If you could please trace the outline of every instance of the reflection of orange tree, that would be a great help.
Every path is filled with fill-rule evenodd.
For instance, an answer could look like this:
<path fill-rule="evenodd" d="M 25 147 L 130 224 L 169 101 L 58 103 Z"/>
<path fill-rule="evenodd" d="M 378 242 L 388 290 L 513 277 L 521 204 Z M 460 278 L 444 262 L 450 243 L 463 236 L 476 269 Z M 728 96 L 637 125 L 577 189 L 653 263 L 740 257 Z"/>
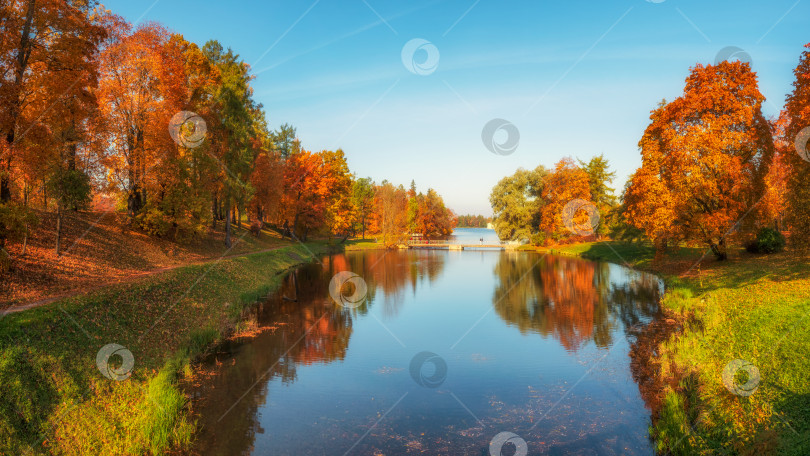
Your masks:
<path fill-rule="evenodd" d="M 338 359 L 344 359 L 352 329 L 352 319 L 349 311 L 334 304 L 329 297 L 325 286 L 316 280 L 295 284 L 301 279 L 294 276 L 297 272 L 290 275 L 286 287 L 290 287 L 289 294 L 299 297 L 297 302 L 282 299 L 277 302 L 275 314 L 279 316 L 278 321 L 284 322 L 284 329 L 281 333 L 282 346 L 290 348 L 285 358 L 297 364 L 309 365 L 316 362 L 328 362 Z M 318 289 L 323 292 L 317 294 Z"/>
<path fill-rule="evenodd" d="M 598 347 L 608 347 L 611 343 L 611 331 L 616 325 L 608 310 L 608 294 L 609 286 L 608 265 L 570 258 L 546 256 L 539 260 L 535 256 L 504 254 L 497 263 L 495 272 L 500 282 L 496 287 L 493 299 L 496 313 L 509 324 L 517 326 L 521 332 L 534 332 L 555 337 L 568 350 L 576 350 L 589 340 L 593 340 Z"/>

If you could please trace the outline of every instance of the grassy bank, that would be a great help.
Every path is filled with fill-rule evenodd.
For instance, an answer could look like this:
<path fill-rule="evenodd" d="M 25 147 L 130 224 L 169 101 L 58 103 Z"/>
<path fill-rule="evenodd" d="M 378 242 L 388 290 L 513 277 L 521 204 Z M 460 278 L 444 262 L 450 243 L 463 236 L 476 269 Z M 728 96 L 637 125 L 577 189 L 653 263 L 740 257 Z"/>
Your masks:
<path fill-rule="evenodd" d="M 204 264 L 183 267 L 153 276 L 133 284 L 117 285 L 20 313 L 7 315 L 0 320 L 0 454 L 161 454 L 186 448 L 195 426 L 188 418 L 185 399 L 176 386 L 177 377 L 190 374 L 189 362 L 238 325 L 243 312 L 251 304 L 277 287 L 285 270 L 310 258 L 310 251 L 321 254 L 327 247 L 321 244 L 309 244 L 307 248 L 295 246 Z M 97 352 L 110 342 L 120 344 L 132 353 L 135 365 L 128 380 L 116 381 L 103 376 L 96 364 Z M 119 368 L 123 359 L 117 355 L 110 358 L 110 367 Z"/>
<path fill-rule="evenodd" d="M 613 243 L 594 243 L 561 247 L 560 252 L 628 264 L 660 274 L 667 282 L 667 292 L 663 302 L 665 309 L 683 324 L 682 330 L 664 339 L 649 360 L 658 376 L 660 405 L 652 431 L 660 452 L 675 454 L 772 454 L 801 455 L 810 454 L 810 371 L 810 259 L 789 252 L 772 255 L 752 255 L 740 250 L 733 253 L 729 261 L 717 262 L 710 255 L 697 267 L 693 267 L 704 251 L 697 249 L 682 249 L 656 261 L 651 247 L 635 244 Z M 750 363 L 759 370 L 759 382 L 753 381 L 744 388 L 757 387 L 750 396 L 733 394 L 726 385 L 743 387 L 755 371 L 740 371 L 731 379 L 723 380 L 723 370 L 731 362 L 739 359 Z"/>

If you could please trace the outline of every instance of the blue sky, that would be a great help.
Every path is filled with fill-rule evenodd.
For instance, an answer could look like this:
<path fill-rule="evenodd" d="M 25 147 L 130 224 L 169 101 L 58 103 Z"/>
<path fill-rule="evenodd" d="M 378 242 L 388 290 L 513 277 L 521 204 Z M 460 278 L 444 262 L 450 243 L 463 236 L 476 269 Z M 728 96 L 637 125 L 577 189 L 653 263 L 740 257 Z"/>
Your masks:
<path fill-rule="evenodd" d="M 286 122 L 295 125 L 305 148 L 312 150 L 343 148 L 353 171 L 359 176 L 407 185 L 413 178 L 420 189 L 435 188 L 455 212 L 491 214 L 488 197 L 493 184 L 520 167 L 551 166 L 565 155 L 586 159 L 603 152 L 617 172 L 616 193 L 640 163 L 637 144 L 658 101 L 678 97 L 691 65 L 713 62 L 721 49 L 735 45 L 749 55 L 767 101 L 764 114 L 776 117 L 791 87 L 793 70 L 810 35 L 806 34 L 810 10 L 810 0 L 730 1 L 669 0 L 563 1 L 431 0 L 321 0 L 271 1 L 107 0 L 104 6 L 132 21 L 156 21 L 200 44 L 212 38 L 231 48 L 254 68 L 255 98 L 263 104 L 272 128 Z M 506 156 L 490 153 L 480 139 L 484 125 L 495 117 L 514 123 L 521 136 L 515 153 Z M 428 40 L 438 51 L 438 66 L 428 75 L 413 74 L 403 63 L 402 48 L 414 38 Z M 428 56 L 424 50 L 414 54 L 418 64 Z"/>

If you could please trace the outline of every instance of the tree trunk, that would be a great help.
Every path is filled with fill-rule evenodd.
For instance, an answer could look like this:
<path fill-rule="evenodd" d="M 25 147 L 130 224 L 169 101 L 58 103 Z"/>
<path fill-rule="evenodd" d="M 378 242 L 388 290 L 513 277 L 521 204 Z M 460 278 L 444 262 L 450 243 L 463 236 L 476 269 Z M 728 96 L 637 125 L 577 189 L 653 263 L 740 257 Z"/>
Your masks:
<path fill-rule="evenodd" d="M 217 223 L 218 214 L 217 213 L 217 206 L 218 208 L 217 200 L 216 196 L 212 196 L 212 204 L 211 208 L 212 214 L 212 229 L 216 229 Z"/>
<path fill-rule="evenodd" d="M 232 245 L 231 240 L 231 214 L 230 199 L 226 195 L 225 200 L 225 246 L 230 249 Z"/>
<path fill-rule="evenodd" d="M 25 227 L 25 231 L 22 248 L 21 255 L 25 257 L 27 249 L 28 231 L 28 224 L 26 223 Z"/>
<path fill-rule="evenodd" d="M 55 252 L 57 256 L 61 256 L 60 246 L 61 240 L 62 211 L 62 206 L 60 202 L 57 206 L 56 232 L 56 241 Z"/>
<path fill-rule="evenodd" d="M 728 256 L 725 243 L 725 239 L 723 238 L 717 243 L 711 243 L 710 247 L 712 252 L 719 261 L 727 260 Z"/>

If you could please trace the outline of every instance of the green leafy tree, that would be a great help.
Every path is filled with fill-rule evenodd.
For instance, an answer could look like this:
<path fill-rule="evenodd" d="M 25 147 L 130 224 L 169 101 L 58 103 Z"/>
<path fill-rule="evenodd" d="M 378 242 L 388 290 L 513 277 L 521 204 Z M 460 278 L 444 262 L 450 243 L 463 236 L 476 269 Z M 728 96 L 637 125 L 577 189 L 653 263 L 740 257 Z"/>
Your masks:
<path fill-rule="evenodd" d="M 595 231 L 600 236 L 608 233 L 609 229 L 609 225 L 615 223 L 615 209 L 617 202 L 614 194 L 615 190 L 609 186 L 615 178 L 616 173 L 611 171 L 608 160 L 601 154 L 592 158 L 587 162 L 579 160 L 580 167 L 588 176 L 591 197 L 591 201 L 597 208 L 601 216 L 599 225 Z"/>
<path fill-rule="evenodd" d="M 540 210 L 542 206 L 542 201 L 540 197 L 548 171 L 543 166 L 539 166 L 534 170 L 518 169 L 514 175 L 505 177 L 498 182 L 490 194 L 490 202 L 494 213 L 493 222 L 496 232 L 501 240 L 517 240 L 530 239 L 532 235 L 538 232 Z"/>
<path fill-rule="evenodd" d="M 374 205 L 375 187 L 374 183 L 370 177 L 354 180 L 352 188 L 352 203 L 353 203 L 362 235 L 362 239 L 365 239 L 365 235 L 368 219 L 373 210 Z"/>

